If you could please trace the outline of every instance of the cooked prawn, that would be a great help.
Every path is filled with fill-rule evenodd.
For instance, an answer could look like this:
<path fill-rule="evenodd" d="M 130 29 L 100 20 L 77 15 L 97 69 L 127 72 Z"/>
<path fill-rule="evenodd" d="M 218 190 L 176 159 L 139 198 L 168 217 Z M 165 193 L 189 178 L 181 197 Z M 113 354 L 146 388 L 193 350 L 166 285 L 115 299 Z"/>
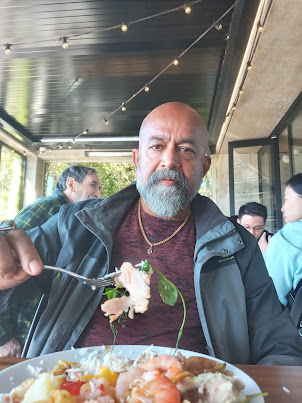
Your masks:
<path fill-rule="evenodd" d="M 131 383 L 138 378 L 143 375 L 144 371 L 142 368 L 136 367 L 132 368 L 126 372 L 120 373 L 120 374 L 117 380 L 116 387 L 116 397 L 122 401 L 123 398 L 126 402 L 127 395 L 127 391 L 129 390 Z"/>
<path fill-rule="evenodd" d="M 130 397 L 129 403 L 143 403 L 147 402 L 158 403 L 180 403 L 180 392 L 172 381 L 164 375 L 157 371 L 151 372 L 146 372 L 139 378 L 134 381 L 132 385 L 132 391 Z"/>
<path fill-rule="evenodd" d="M 177 375 L 183 371 L 183 369 L 182 365 L 177 358 L 172 356 L 166 355 L 160 355 L 143 364 L 141 367 L 142 368 L 147 371 L 157 371 L 169 378 L 171 378 Z"/>

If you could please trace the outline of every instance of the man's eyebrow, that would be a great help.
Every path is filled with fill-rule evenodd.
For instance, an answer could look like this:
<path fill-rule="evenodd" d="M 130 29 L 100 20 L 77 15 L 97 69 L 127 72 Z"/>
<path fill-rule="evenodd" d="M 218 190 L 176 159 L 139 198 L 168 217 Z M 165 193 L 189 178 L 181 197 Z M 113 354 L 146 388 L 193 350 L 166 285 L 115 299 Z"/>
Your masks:
<path fill-rule="evenodd" d="M 168 137 L 169 136 L 167 136 L 154 135 L 149 138 L 148 142 L 154 141 L 166 141 Z M 191 144 L 191 145 L 196 147 L 196 143 L 193 141 L 189 139 L 183 138 L 185 139 L 179 139 L 181 140 L 176 143 L 178 144 L 182 144 L 186 143 L 187 144 Z"/>

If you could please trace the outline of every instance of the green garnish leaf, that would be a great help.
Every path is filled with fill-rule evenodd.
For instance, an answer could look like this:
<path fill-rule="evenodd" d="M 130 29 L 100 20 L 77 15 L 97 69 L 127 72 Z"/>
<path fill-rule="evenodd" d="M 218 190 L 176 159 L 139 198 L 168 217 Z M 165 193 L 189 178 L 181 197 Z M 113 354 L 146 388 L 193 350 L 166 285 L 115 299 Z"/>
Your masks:
<path fill-rule="evenodd" d="M 106 288 L 106 292 L 103 293 L 103 295 L 106 295 L 108 300 L 113 299 L 117 297 L 118 293 L 116 288 Z"/>
<path fill-rule="evenodd" d="M 136 265 L 135 267 L 136 267 L 140 270 L 145 271 L 143 272 L 149 273 L 152 268 L 152 267 L 148 261 L 149 260 L 144 260 L 146 261 L 143 261 L 139 264 Z"/>
<path fill-rule="evenodd" d="M 162 299 L 164 303 L 173 306 L 175 305 L 177 301 L 178 295 L 177 287 L 165 277 L 162 274 L 159 278 L 158 285 L 158 289 Z"/>

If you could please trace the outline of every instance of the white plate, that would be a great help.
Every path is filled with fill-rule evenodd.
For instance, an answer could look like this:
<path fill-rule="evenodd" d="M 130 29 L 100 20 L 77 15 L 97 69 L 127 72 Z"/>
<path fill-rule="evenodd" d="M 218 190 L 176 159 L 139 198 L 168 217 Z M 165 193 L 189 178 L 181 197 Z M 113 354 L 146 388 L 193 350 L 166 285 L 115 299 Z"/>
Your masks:
<path fill-rule="evenodd" d="M 109 350 L 105 351 L 103 347 L 90 347 L 88 348 L 77 349 L 54 353 L 34 358 L 12 366 L 0 372 L 0 393 L 10 392 L 12 388 L 18 385 L 28 378 L 33 376 L 30 370 L 29 365 L 33 367 L 41 367 L 46 370 L 50 370 L 57 364 L 59 359 L 63 359 L 69 361 L 73 361 L 77 362 L 84 359 L 92 352 L 96 350 L 107 354 Z M 254 380 L 245 373 L 236 367 L 227 363 L 226 368 L 234 373 L 234 375 L 242 380 L 245 385 L 244 393 L 247 395 L 261 393 L 260 389 Z M 113 348 L 115 353 L 120 353 L 125 357 L 135 360 L 145 349 L 150 348 L 150 346 L 136 345 L 117 345 Z M 196 356 L 203 356 L 220 362 L 224 361 L 212 357 L 186 350 L 178 350 L 187 358 L 193 355 Z M 157 351 L 158 354 L 171 354 L 174 350 L 174 349 L 163 347 L 152 346 L 152 350 Z M 264 398 L 260 396 L 255 398 L 251 399 L 251 403 L 264 403 Z"/>

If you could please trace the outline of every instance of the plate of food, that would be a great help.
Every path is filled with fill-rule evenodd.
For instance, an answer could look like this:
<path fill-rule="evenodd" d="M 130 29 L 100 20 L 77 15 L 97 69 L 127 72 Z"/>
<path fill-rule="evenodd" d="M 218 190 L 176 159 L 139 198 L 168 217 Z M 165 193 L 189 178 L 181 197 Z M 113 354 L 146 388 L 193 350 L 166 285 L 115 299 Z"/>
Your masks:
<path fill-rule="evenodd" d="M 264 399 L 258 386 L 253 379 L 236 367 L 212 357 L 186 350 L 178 349 L 176 355 L 173 349 L 164 347 L 133 345 L 115 345 L 112 350 L 112 346 L 102 346 L 68 350 L 34 358 L 12 366 L 0 372 L 0 402 L 11 403 L 20 403 L 51 402 L 55 403 L 96 402 L 118 403 L 129 402 L 167 402 L 176 403 L 184 402 L 188 403 L 201 402 L 240 402 L 263 403 Z"/>

